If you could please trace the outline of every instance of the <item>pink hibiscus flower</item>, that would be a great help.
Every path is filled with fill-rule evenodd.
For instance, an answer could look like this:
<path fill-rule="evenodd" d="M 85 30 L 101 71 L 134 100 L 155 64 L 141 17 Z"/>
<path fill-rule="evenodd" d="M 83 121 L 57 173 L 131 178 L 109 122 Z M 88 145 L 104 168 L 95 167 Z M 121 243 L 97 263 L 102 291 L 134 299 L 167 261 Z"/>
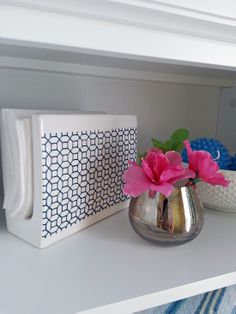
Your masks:
<path fill-rule="evenodd" d="M 172 151 L 168 152 L 164 154 L 160 151 L 150 151 L 147 155 L 142 161 L 140 166 L 135 163 L 131 162 L 129 168 L 125 171 L 124 176 L 125 185 L 123 190 L 125 194 L 132 195 L 130 196 L 136 197 L 144 192 L 148 190 L 161 193 L 168 197 L 171 193 L 173 191 L 174 185 L 177 181 L 189 178 L 195 178 L 195 174 L 192 170 L 183 168 L 182 163 L 182 159 L 179 153 Z"/>
<path fill-rule="evenodd" d="M 188 140 L 185 140 L 184 143 L 187 152 L 189 163 L 189 169 L 195 172 L 196 174 L 196 179 L 198 179 L 204 181 L 213 185 L 221 185 L 226 187 L 229 185 L 229 181 L 224 178 L 223 174 L 222 174 L 218 172 L 219 168 L 218 164 L 213 160 L 211 154 L 209 153 L 210 152 L 198 150 L 200 151 L 193 151 Z"/>

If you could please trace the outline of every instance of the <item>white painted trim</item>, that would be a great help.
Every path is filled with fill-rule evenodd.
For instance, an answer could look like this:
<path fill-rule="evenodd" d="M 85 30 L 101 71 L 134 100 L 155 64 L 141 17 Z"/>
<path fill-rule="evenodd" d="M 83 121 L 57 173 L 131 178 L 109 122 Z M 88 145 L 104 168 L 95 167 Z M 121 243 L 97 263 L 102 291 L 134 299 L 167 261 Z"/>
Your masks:
<path fill-rule="evenodd" d="M 0 0 L 0 3 L 25 8 L 47 12 L 79 17 L 116 23 L 138 27 L 147 28 L 184 34 L 200 37 L 231 42 L 236 42 L 236 19 L 228 18 L 224 16 L 219 16 L 201 11 L 193 10 L 161 1 L 139 0 L 140 1 L 132 0 L 78 0 L 76 1 L 70 0 L 58 2 L 57 0 L 39 0 L 35 1 L 29 0 Z"/>
<path fill-rule="evenodd" d="M 118 314 L 122 313 L 125 314 L 134 313 L 142 310 L 149 309 L 153 307 L 165 304 L 185 298 L 191 297 L 195 295 L 218 289 L 229 286 L 235 284 L 236 280 L 236 272 L 234 272 L 212 278 L 200 281 L 166 290 L 157 292 L 127 300 L 107 305 L 93 309 L 77 312 L 77 314 L 111 314 L 109 313 Z"/>
<path fill-rule="evenodd" d="M 80 75 L 111 78 L 114 79 L 123 79 L 143 81 L 160 82 L 184 84 L 195 85 L 209 86 L 222 87 L 232 87 L 233 81 L 229 79 L 224 79 L 220 78 L 196 76 L 192 75 L 173 74 L 165 73 L 149 72 L 134 70 L 130 70 L 115 68 L 99 66 L 68 63 L 56 62 L 41 60 L 26 59 L 22 58 L 6 57 L 0 57 L 0 68 L 24 70 L 28 70 L 44 72 L 65 74 L 76 75 Z"/>
<path fill-rule="evenodd" d="M 8 5 L 37 10 L 64 14 L 96 19 L 125 23 L 142 26 L 145 20 L 146 26 L 161 26 L 157 18 L 158 17 L 165 16 L 169 26 L 174 22 L 169 18 L 174 16 L 179 17 L 178 22 L 184 26 L 186 26 L 184 18 L 190 18 L 192 22 L 200 24 L 204 21 L 207 22 L 231 26 L 236 26 L 236 17 L 232 18 L 232 15 L 222 14 L 225 6 L 222 6 L 222 2 L 214 2 L 214 9 L 217 5 L 221 10 L 221 14 L 217 14 L 210 11 L 213 9 L 208 6 L 208 10 L 204 10 L 203 6 L 199 2 L 204 2 L 206 5 L 206 0 L 198 1 L 199 9 L 196 9 L 196 5 L 191 8 L 191 4 L 185 1 L 185 6 L 175 1 L 174 5 L 171 1 L 143 0 L 76 0 L 78 1 L 70 0 L 63 1 L 51 0 L 0 0 L 0 3 Z M 236 8 L 235 4 L 232 0 L 230 4 Z M 188 23 L 192 30 L 192 24 Z M 174 28 L 178 27 L 177 23 Z M 185 32 L 190 30 L 185 29 Z M 155 20 L 153 18 L 155 14 Z M 163 24 L 164 20 L 161 21 Z"/>
<path fill-rule="evenodd" d="M 122 56 L 127 55 L 131 58 L 160 60 L 182 64 L 199 64 L 211 67 L 224 67 L 236 68 L 236 23 L 235 19 L 212 15 L 194 10 L 186 9 L 164 4 L 157 1 L 131 0 L 100 0 L 96 1 L 88 0 L 49 1 L 43 0 L 0 0 L 0 42 L 29 45 L 33 47 L 48 47 L 52 49 L 89 52 L 98 54 Z"/>

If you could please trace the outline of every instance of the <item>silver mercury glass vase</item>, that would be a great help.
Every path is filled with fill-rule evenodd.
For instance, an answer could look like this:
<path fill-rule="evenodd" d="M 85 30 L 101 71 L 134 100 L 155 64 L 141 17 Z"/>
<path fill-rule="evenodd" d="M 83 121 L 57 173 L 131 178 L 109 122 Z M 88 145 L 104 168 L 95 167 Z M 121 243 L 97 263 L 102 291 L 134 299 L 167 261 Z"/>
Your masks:
<path fill-rule="evenodd" d="M 129 207 L 129 216 L 130 222 L 135 231 L 142 237 L 147 240 L 158 244 L 167 245 L 178 245 L 190 241 L 196 237 L 203 227 L 204 215 L 203 208 L 199 198 L 196 185 L 185 187 L 176 187 L 168 198 L 157 192 L 148 191 L 135 198 L 131 199 Z"/>

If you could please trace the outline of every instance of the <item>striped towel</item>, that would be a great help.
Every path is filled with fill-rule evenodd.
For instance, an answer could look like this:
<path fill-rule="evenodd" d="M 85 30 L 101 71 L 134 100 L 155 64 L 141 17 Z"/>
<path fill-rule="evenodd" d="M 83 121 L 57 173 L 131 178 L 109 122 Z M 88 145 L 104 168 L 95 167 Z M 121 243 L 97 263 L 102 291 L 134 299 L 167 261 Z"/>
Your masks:
<path fill-rule="evenodd" d="M 143 311 L 137 313 L 141 314 L 216 314 L 214 313 L 221 314 L 236 314 L 236 285 L 216 290 L 189 298 L 184 299 L 167 304 Z"/>

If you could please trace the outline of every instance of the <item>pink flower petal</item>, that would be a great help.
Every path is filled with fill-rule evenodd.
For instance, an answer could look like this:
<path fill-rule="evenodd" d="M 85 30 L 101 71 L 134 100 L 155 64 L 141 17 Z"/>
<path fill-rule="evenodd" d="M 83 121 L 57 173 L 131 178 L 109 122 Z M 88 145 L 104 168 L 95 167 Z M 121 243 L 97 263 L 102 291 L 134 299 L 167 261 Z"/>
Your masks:
<path fill-rule="evenodd" d="M 196 173 L 193 171 L 189 169 L 185 169 L 184 172 L 183 172 L 177 176 L 170 180 L 169 179 L 169 183 L 174 184 L 178 181 L 180 181 L 186 179 L 194 179 L 196 177 Z"/>
<path fill-rule="evenodd" d="M 183 142 L 185 146 L 187 153 L 188 157 L 191 156 L 192 152 L 193 152 L 191 146 L 190 147 L 190 142 L 188 140 L 184 140 Z"/>
<path fill-rule="evenodd" d="M 157 154 L 161 154 L 164 152 L 160 149 L 156 148 L 152 148 L 147 152 L 149 153 L 153 152 Z"/>
<path fill-rule="evenodd" d="M 124 194 L 130 195 L 134 197 L 136 197 L 144 192 L 149 189 L 151 183 L 150 181 L 145 174 L 142 168 L 138 166 L 130 166 L 125 172 L 123 177 L 125 182 L 123 190 Z"/>
<path fill-rule="evenodd" d="M 174 181 L 176 177 L 180 177 L 179 176 L 184 174 L 184 169 L 182 168 L 173 167 L 168 169 L 167 169 L 163 171 L 160 177 L 161 178 L 161 182 L 169 182 L 174 179 Z"/>
<path fill-rule="evenodd" d="M 190 143 L 188 140 L 186 140 L 182 143 L 184 143 L 187 153 L 189 162 L 189 169 L 191 169 L 193 171 L 197 172 L 198 170 L 198 164 L 199 160 L 196 158 L 194 158 L 194 153 L 191 148 Z"/>
<path fill-rule="evenodd" d="M 157 185 L 153 185 L 153 183 L 150 187 L 151 190 L 162 193 L 164 195 L 167 197 L 171 194 L 174 188 L 172 184 L 166 182 L 162 182 L 164 183 Z"/>
<path fill-rule="evenodd" d="M 217 173 L 216 175 L 215 173 L 215 176 L 211 178 L 207 178 L 202 181 L 204 181 L 213 185 L 220 185 L 226 187 L 230 186 L 229 185 L 230 181 L 225 179 L 225 178 L 221 173 Z"/>
<path fill-rule="evenodd" d="M 199 176 L 203 178 L 207 177 L 211 177 L 215 176 L 216 173 L 219 169 L 218 164 L 214 161 L 213 161 L 211 156 L 205 156 L 201 161 L 201 165 L 199 167 Z"/>
<path fill-rule="evenodd" d="M 169 162 L 167 158 L 164 154 L 157 154 L 153 152 L 150 152 L 142 162 L 142 166 L 146 175 L 149 177 L 152 182 L 156 182 L 158 185 L 158 183 L 160 179 L 160 175 L 164 169 L 168 168 L 169 166 Z"/>
<path fill-rule="evenodd" d="M 196 177 L 196 173 L 190 169 L 185 169 L 184 177 L 181 179 L 188 179 L 186 178 L 194 179 Z"/>
<path fill-rule="evenodd" d="M 169 161 L 171 165 L 176 166 L 176 165 L 180 165 L 182 163 L 182 159 L 181 155 L 177 152 L 173 151 L 169 151 L 165 154 Z"/>
<path fill-rule="evenodd" d="M 155 157 L 155 166 L 153 170 L 158 173 L 159 176 L 165 169 L 166 169 L 170 167 L 170 163 L 167 157 L 163 154 L 157 154 Z"/>
<path fill-rule="evenodd" d="M 221 185 L 227 187 L 229 183 L 230 182 L 226 180 L 222 174 L 218 173 L 219 167 L 217 163 L 213 160 L 211 155 L 209 152 L 205 151 L 192 151 L 189 141 L 185 140 L 184 143 L 185 146 L 187 151 L 189 162 L 189 169 L 192 170 L 196 173 L 197 177 L 198 178 L 213 185 Z"/>
<path fill-rule="evenodd" d="M 147 161 L 146 160 L 145 158 L 142 162 L 142 167 L 144 172 L 149 178 L 152 182 L 156 182 L 155 181 L 154 175 L 152 170 L 151 170 L 153 167 L 151 169 Z"/>

